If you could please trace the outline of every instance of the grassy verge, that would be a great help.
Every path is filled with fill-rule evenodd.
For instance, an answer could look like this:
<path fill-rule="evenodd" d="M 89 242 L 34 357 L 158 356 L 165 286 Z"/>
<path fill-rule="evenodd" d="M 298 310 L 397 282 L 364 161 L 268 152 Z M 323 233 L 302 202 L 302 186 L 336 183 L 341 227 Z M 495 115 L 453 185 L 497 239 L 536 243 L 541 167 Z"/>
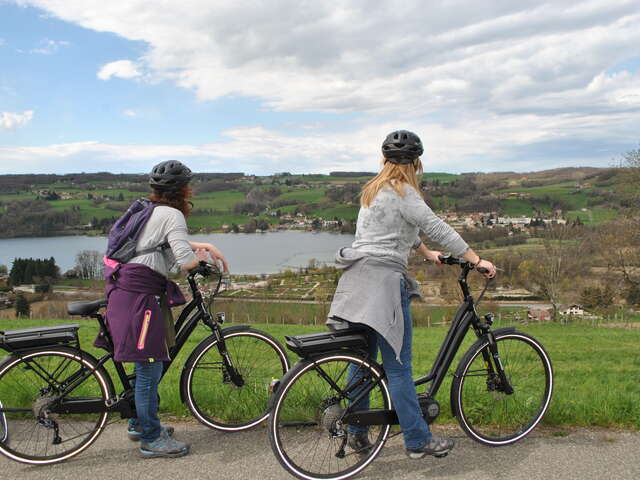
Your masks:
<path fill-rule="evenodd" d="M 619 427 L 640 430 L 640 353 L 640 330 L 629 330 L 617 328 L 594 328 L 587 325 L 524 325 L 517 328 L 532 334 L 544 344 L 553 362 L 555 373 L 555 389 L 552 404 L 543 422 L 544 425 L 555 426 L 561 425 Z M 173 366 L 161 384 L 162 412 L 170 415 L 189 416 L 188 411 L 180 401 L 179 390 L 179 377 L 182 366 L 188 355 L 200 340 L 208 335 L 207 330 L 200 325 L 194 332 Z M 429 370 L 447 330 L 442 326 L 429 328 L 416 327 L 414 334 L 414 371 L 417 376 Z M 323 325 L 255 324 L 254 327 L 265 330 L 282 341 L 284 335 L 306 333 L 322 330 Z M 95 355 L 100 355 L 100 351 L 91 346 L 97 332 L 94 321 L 80 320 L 82 326 L 80 334 L 83 347 Z M 0 320 L 0 330 L 4 330 L 49 324 L 72 323 L 68 321 L 18 320 Z M 452 422 L 449 404 L 450 376 L 443 385 L 437 397 L 442 407 L 440 422 Z M 474 339 L 468 336 L 454 365 Z M 288 303 L 287 308 L 293 309 L 296 305 Z M 295 356 L 290 353 L 290 360 L 295 361 Z"/>

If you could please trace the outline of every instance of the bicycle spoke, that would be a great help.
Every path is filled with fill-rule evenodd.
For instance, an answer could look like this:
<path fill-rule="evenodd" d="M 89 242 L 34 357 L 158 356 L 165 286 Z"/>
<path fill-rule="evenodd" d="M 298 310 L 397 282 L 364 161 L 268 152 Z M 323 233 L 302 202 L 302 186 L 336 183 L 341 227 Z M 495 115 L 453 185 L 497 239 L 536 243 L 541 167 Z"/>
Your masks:
<path fill-rule="evenodd" d="M 239 387 L 232 382 L 215 343 L 209 344 L 192 365 L 189 379 L 187 404 L 198 420 L 213 428 L 234 429 L 242 429 L 266 416 L 266 407 L 270 393 L 268 389 L 272 378 L 280 378 L 285 371 L 279 352 L 263 333 L 252 331 L 246 331 L 224 337 L 226 348 L 232 366 L 241 377 L 244 383 Z"/>
<path fill-rule="evenodd" d="M 79 357 L 70 351 L 52 349 L 41 353 L 36 352 L 25 354 L 23 358 L 17 358 L 2 369 L 0 373 L 0 392 L 8 434 L 6 440 L 0 444 L 0 451 L 14 459 L 28 463 L 52 463 L 76 454 L 88 446 L 99 434 L 107 416 L 107 412 L 88 414 L 68 414 L 51 411 L 62 393 L 61 386 L 68 390 L 70 380 L 77 381 L 82 373 L 90 371 Z M 105 400 L 110 397 L 100 373 L 93 371 L 73 388 L 74 396 L 69 398 L 81 399 L 101 398 Z M 58 434 L 59 441 L 53 442 Z"/>
<path fill-rule="evenodd" d="M 337 456 L 346 440 L 349 426 L 339 422 L 349 404 L 345 390 L 355 381 L 355 375 L 349 370 L 352 363 L 357 366 L 352 371 L 363 373 L 364 384 L 355 388 L 354 392 L 370 383 L 370 370 L 360 361 L 354 362 L 347 358 L 341 358 L 337 355 L 333 358 L 328 355 L 326 359 L 315 361 L 307 366 L 302 374 L 297 375 L 288 384 L 280 386 L 280 397 L 270 420 L 269 434 L 273 445 L 277 444 L 278 448 L 274 450 L 284 467 L 296 475 L 308 478 L 332 477 L 358 471 L 372 461 L 378 451 L 374 448 L 364 453 L 358 453 L 345 444 L 344 455 Z M 377 383 L 369 395 L 372 408 L 389 408 L 390 402 L 384 383 Z M 388 432 L 388 426 L 383 425 L 369 427 L 369 435 L 374 446 L 383 442 Z M 289 425 L 310 425 L 302 428 L 290 428 Z"/>
<path fill-rule="evenodd" d="M 497 338 L 497 345 L 506 378 L 513 390 L 510 394 L 505 393 L 506 388 L 497 372 L 493 375 L 483 366 L 484 362 L 482 351 L 477 351 L 466 366 L 462 376 L 454 380 L 454 388 L 458 393 L 454 396 L 459 402 L 458 409 L 462 427 L 480 442 L 506 444 L 517 440 L 539 422 L 546 409 L 551 390 L 551 370 L 545 356 L 537 345 L 522 333 Z"/>

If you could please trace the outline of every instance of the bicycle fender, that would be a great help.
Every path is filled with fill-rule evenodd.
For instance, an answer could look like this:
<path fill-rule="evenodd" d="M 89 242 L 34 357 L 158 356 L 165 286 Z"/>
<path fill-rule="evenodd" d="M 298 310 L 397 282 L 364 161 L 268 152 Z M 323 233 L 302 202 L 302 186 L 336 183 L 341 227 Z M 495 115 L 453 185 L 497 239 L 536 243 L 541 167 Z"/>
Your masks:
<path fill-rule="evenodd" d="M 188 370 L 187 366 L 191 364 L 195 356 L 199 354 L 203 348 L 216 340 L 215 335 L 211 334 L 200 341 L 188 357 L 183 366 L 180 381 L 180 399 L 183 404 L 186 403 L 186 398 L 187 380 Z M 251 327 L 247 325 L 235 325 L 220 329 L 223 337 L 227 336 L 236 332 L 251 330 Z"/>
<path fill-rule="evenodd" d="M 221 332 L 223 337 L 229 334 L 241 331 L 246 331 L 251 329 L 252 327 L 248 325 L 233 325 L 235 326 L 231 326 L 223 328 L 222 328 Z"/>

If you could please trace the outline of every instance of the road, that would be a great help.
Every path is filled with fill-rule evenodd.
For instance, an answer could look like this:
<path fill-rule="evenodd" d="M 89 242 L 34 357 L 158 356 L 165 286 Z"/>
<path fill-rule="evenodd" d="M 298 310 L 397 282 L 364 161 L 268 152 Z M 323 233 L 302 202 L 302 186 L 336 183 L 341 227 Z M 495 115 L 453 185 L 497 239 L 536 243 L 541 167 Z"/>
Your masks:
<path fill-rule="evenodd" d="M 434 479 L 487 480 L 547 480 L 551 479 L 574 480 L 630 480 L 640 478 L 640 432 L 579 429 L 553 429 L 543 433 L 536 433 L 514 446 L 498 448 L 485 447 L 470 440 L 456 427 L 435 426 L 435 431 L 455 437 L 458 447 L 444 459 L 427 458 L 419 460 L 406 459 L 400 436 L 390 439 L 381 455 L 356 478 L 385 480 Z M 232 434 L 211 431 L 195 423 L 174 423 L 177 438 L 191 441 L 193 453 L 180 459 L 139 459 L 134 443 L 127 441 L 123 422 L 110 426 L 92 447 L 74 459 L 58 465 L 35 467 L 17 463 L 0 457 L 0 478 L 26 480 L 96 480 L 133 479 L 138 480 L 179 479 L 248 479 L 271 480 L 293 478 L 282 469 L 269 448 L 266 429 L 262 427 L 251 431 Z"/>

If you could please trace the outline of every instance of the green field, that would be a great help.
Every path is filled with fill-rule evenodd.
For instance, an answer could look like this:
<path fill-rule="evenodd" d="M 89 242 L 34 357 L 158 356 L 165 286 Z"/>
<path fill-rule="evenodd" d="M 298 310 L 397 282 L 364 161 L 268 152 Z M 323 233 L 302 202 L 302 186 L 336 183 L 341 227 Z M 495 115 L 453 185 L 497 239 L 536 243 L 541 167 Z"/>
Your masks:
<path fill-rule="evenodd" d="M 640 430 L 640 329 L 601 328 L 576 325 L 521 325 L 518 328 L 535 336 L 544 344 L 553 362 L 555 374 L 555 388 L 552 404 L 542 424 L 550 426 L 591 426 L 620 427 Z M 196 330 L 162 383 L 160 393 L 162 400 L 161 413 L 177 416 L 189 416 L 188 412 L 180 401 L 178 385 L 181 366 L 189 353 L 199 341 L 208 334 L 204 327 L 199 326 Z M 446 331 L 444 327 L 416 328 L 414 332 L 414 370 L 416 375 L 428 371 Z M 282 341 L 284 334 L 297 334 L 323 330 L 322 326 L 285 325 L 269 323 L 253 325 L 267 331 Z M 80 334 L 83 346 L 95 355 L 101 353 L 91 346 L 97 331 L 94 321 L 80 320 L 81 325 Z M 13 320 L 0 320 L 0 330 L 21 328 L 45 324 L 74 323 L 69 321 Z M 448 378 L 437 396 L 443 411 L 439 421 L 443 423 L 453 422 L 449 407 L 449 394 L 450 378 Z M 462 351 L 474 340 L 469 335 L 464 344 Z M 295 361 L 294 355 L 290 353 L 290 359 Z M 236 318 L 237 323 L 243 319 Z M 287 306 L 293 309 L 295 305 Z"/>

